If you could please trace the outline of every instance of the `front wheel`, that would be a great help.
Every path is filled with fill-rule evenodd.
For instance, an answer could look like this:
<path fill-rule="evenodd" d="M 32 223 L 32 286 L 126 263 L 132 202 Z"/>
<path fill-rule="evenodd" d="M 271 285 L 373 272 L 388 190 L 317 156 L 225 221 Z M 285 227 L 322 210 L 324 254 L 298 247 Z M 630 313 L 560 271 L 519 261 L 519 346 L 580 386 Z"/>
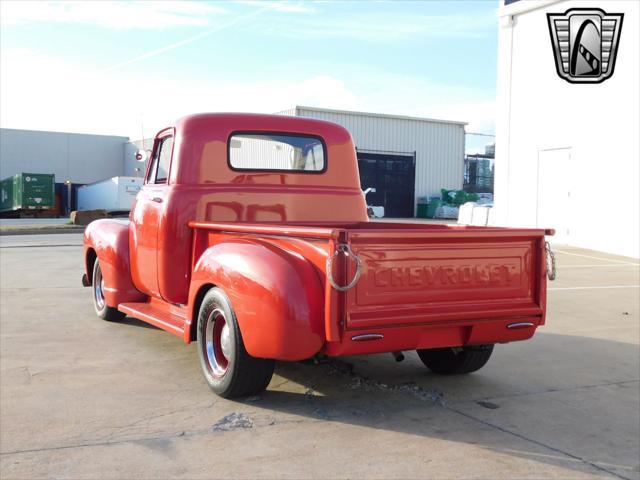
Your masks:
<path fill-rule="evenodd" d="M 433 349 L 427 349 L 417 350 L 418 355 L 424 364 L 432 371 L 437 374 L 449 375 L 452 374 L 463 374 L 477 371 L 485 365 L 491 356 L 494 346 L 492 343 L 487 345 L 482 345 Z"/>
<path fill-rule="evenodd" d="M 199 359 L 204 376 L 210 388 L 218 395 L 225 398 L 235 398 L 258 394 L 266 388 L 272 377 L 275 364 L 274 360 L 256 358 L 249 355 L 245 348 L 235 314 L 227 297 L 220 288 L 212 288 L 206 294 L 202 302 L 198 316 L 197 337 Z"/>
<path fill-rule="evenodd" d="M 98 317 L 108 321 L 119 321 L 125 318 L 126 314 L 122 313 L 115 308 L 108 306 L 105 299 L 104 292 L 105 286 L 99 261 L 97 258 L 94 264 L 92 280 L 92 288 L 94 308 Z"/>

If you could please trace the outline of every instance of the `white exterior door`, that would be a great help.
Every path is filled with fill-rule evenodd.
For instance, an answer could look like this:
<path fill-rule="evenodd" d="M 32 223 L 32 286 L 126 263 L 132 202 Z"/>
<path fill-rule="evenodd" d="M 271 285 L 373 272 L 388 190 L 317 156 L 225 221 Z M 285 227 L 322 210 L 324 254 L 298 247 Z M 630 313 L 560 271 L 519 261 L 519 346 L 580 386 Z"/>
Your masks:
<path fill-rule="evenodd" d="M 538 171 L 537 228 L 552 228 L 556 229 L 556 235 L 552 238 L 553 242 L 565 244 L 570 242 L 571 228 L 571 148 L 559 148 L 555 149 L 538 150 Z"/>

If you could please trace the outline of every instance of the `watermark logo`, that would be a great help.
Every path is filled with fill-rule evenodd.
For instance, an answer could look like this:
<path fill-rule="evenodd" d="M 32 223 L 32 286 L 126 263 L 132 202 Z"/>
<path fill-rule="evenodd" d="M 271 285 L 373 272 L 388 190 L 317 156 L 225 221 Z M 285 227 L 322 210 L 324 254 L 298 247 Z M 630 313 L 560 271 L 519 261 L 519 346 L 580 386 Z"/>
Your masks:
<path fill-rule="evenodd" d="M 600 9 L 575 8 L 567 10 L 564 14 L 547 14 L 550 36 L 555 57 L 556 69 L 559 76 L 571 83 L 600 83 L 613 75 L 623 18 L 623 13 L 609 14 Z"/>

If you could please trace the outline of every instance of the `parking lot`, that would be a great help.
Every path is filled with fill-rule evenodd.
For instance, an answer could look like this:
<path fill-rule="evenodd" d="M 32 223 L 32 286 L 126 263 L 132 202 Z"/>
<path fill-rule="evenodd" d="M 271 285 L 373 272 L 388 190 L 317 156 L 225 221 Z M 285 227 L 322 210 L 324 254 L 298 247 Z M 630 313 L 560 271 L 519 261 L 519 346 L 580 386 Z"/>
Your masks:
<path fill-rule="evenodd" d="M 547 323 L 531 341 L 498 346 L 485 369 L 465 377 L 442 377 L 429 373 L 412 351 L 401 364 L 388 355 L 346 358 L 319 363 L 280 363 L 266 394 L 242 401 L 224 401 L 210 392 L 201 376 L 195 345 L 186 346 L 179 338 L 130 318 L 119 324 L 102 321 L 94 316 L 89 290 L 81 286 L 82 265 L 81 234 L 0 236 L 1 282 L 1 397 L 0 476 L 4 478 L 256 478 L 398 478 L 421 477 L 464 478 L 640 478 L 640 381 L 640 268 L 636 260 L 557 245 L 558 279 L 550 285 Z"/>

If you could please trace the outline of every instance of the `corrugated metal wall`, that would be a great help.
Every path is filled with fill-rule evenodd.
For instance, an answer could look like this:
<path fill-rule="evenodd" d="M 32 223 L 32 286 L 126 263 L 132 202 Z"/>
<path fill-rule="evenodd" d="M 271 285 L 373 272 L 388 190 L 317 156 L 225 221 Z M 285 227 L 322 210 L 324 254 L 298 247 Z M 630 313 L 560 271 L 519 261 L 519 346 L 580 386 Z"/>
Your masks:
<path fill-rule="evenodd" d="M 292 146 L 284 143 L 271 141 L 266 140 L 249 136 L 236 136 L 231 139 L 230 159 L 232 167 L 249 169 L 256 168 L 287 170 L 292 168 L 294 155 Z"/>
<path fill-rule="evenodd" d="M 278 115 L 291 116 L 295 116 L 296 114 L 296 108 L 290 108 L 292 109 L 288 109 L 278 112 L 274 113 Z"/>
<path fill-rule="evenodd" d="M 70 180 L 74 183 L 90 183 L 123 174 L 125 147 L 129 139 L 125 137 L 10 129 L 2 128 L 0 132 L 0 179 L 22 172 L 54 174 L 58 183 Z"/>
<path fill-rule="evenodd" d="M 350 131 L 357 149 L 365 151 L 380 151 L 390 153 L 405 153 L 412 156 L 415 151 L 416 159 L 415 192 L 416 197 L 439 194 L 441 188 L 454 189 L 462 189 L 464 172 L 464 146 L 465 136 L 463 123 L 459 123 L 376 115 L 363 113 L 334 111 L 304 107 L 297 107 L 293 110 L 284 111 L 280 113 L 329 121 L 342 125 Z"/>

